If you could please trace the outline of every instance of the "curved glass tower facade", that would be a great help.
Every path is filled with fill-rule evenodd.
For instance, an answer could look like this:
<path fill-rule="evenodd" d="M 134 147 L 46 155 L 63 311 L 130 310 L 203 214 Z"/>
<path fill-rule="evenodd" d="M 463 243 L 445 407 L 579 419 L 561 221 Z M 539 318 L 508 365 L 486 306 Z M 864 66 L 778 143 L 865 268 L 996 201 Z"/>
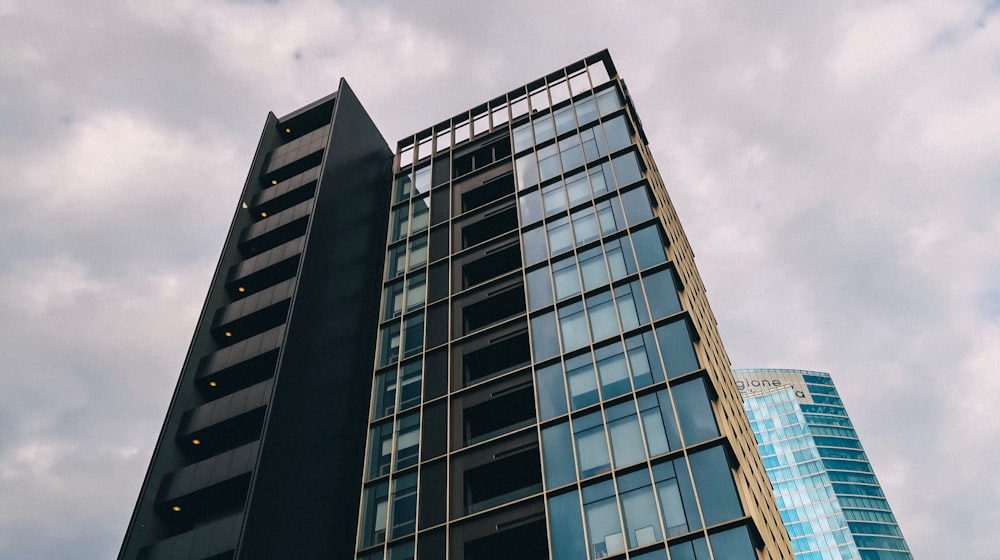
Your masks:
<path fill-rule="evenodd" d="M 739 369 L 734 372 L 765 468 L 774 488 L 775 496 L 798 560 L 913 560 L 908 547 L 829 374 L 821 372 L 785 369 Z"/>

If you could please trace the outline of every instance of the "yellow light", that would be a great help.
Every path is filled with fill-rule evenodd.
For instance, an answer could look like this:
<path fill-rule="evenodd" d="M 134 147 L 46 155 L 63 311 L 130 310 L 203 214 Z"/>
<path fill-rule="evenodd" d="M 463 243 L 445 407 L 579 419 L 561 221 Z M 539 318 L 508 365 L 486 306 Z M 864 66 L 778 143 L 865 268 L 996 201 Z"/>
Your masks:
<path fill-rule="evenodd" d="M 278 181 L 276 179 L 272 179 L 271 184 L 274 185 L 278 184 Z"/>
<path fill-rule="evenodd" d="M 217 385 L 218 385 L 216 381 L 210 381 L 209 384 L 210 387 L 217 387 Z"/>
<path fill-rule="evenodd" d="M 175 512 L 180 512 L 182 508 L 180 506 L 176 505 L 175 505 L 170 509 Z"/>
<path fill-rule="evenodd" d="M 241 286 L 237 288 L 237 290 L 239 293 L 243 293 L 247 290 L 244 289 L 246 288 Z"/>
<path fill-rule="evenodd" d="M 247 209 L 248 208 L 248 204 L 245 202 L 242 203 L 242 208 L 245 209 Z"/>
<path fill-rule="evenodd" d="M 200 439 L 194 438 L 196 439 L 192 439 L 192 444 L 195 445 L 200 445 L 201 443 Z"/>
<path fill-rule="evenodd" d="M 230 331 L 225 331 L 224 334 L 227 337 L 232 337 L 233 333 Z"/>
<path fill-rule="evenodd" d="M 261 217 L 267 217 L 267 213 L 263 211 L 260 213 Z"/>
<path fill-rule="evenodd" d="M 290 128 L 286 128 L 285 131 L 285 133 L 291 133 L 291 129 Z"/>

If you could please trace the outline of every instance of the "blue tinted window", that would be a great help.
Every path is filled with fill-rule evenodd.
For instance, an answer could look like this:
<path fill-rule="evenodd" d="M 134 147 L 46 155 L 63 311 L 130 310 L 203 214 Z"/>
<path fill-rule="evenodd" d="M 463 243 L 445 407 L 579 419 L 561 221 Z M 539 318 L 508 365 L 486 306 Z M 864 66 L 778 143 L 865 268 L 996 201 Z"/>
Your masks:
<path fill-rule="evenodd" d="M 618 185 L 625 186 L 635 182 L 642 178 L 641 171 L 635 152 L 629 152 L 613 159 L 612 164 Z"/>
<path fill-rule="evenodd" d="M 579 464 L 579 478 L 586 478 L 610 470 L 610 463 L 602 420 L 600 411 L 587 415 L 575 420 L 573 426 Z"/>
<path fill-rule="evenodd" d="M 529 148 L 534 144 L 533 140 L 530 123 L 526 123 L 514 129 L 513 134 L 513 140 L 515 153 Z"/>
<path fill-rule="evenodd" d="M 515 170 L 518 181 L 518 189 L 520 190 L 538 184 L 538 171 L 536 155 L 532 152 L 517 158 L 515 162 Z"/>
<path fill-rule="evenodd" d="M 693 488 L 690 481 L 686 464 L 682 459 L 657 464 L 653 466 L 653 475 L 656 489 L 660 502 L 668 537 L 694 530 L 699 529 L 701 526 Z"/>
<path fill-rule="evenodd" d="M 679 299 L 676 279 L 671 269 L 666 269 L 645 277 L 642 280 L 645 287 L 648 300 L 653 319 L 663 318 L 678 312 L 682 309 Z"/>
<path fill-rule="evenodd" d="M 633 378 L 633 383 L 637 389 L 663 380 L 663 375 L 660 365 L 660 360 L 656 345 L 653 340 L 653 332 L 647 332 L 639 335 L 626 339 L 626 347 Z"/>
<path fill-rule="evenodd" d="M 552 275 L 554 282 L 556 299 L 560 300 L 580 293 L 580 282 L 578 277 L 576 260 L 572 256 L 552 264 Z"/>
<path fill-rule="evenodd" d="M 621 100 L 616 88 L 610 88 L 600 92 L 597 96 L 597 101 L 601 116 L 602 115 L 607 115 L 622 107 Z"/>
<path fill-rule="evenodd" d="M 529 309 L 533 311 L 552 304 L 552 289 L 548 267 L 544 267 L 532 271 L 527 274 L 527 285 L 528 291 Z"/>
<path fill-rule="evenodd" d="M 615 308 L 612 300 L 612 296 L 611 292 L 605 292 L 587 297 L 587 310 L 590 321 L 590 328 L 593 341 L 599 341 L 617 335 L 619 332 L 618 322 L 615 315 Z"/>
<path fill-rule="evenodd" d="M 578 121 L 581 126 L 585 125 L 596 120 L 598 116 L 596 103 L 593 97 L 588 97 L 576 102 L 576 109 Z"/>
<path fill-rule="evenodd" d="M 599 398 L 593 363 L 589 353 L 566 360 L 566 374 L 571 406 L 573 410 L 582 408 L 598 402 Z"/>
<path fill-rule="evenodd" d="M 565 389 L 563 378 L 563 370 L 561 364 L 556 364 L 540 369 L 536 373 L 536 383 L 539 405 L 539 415 L 541 420 L 546 420 L 566 413 L 567 409 Z"/>
<path fill-rule="evenodd" d="M 573 446 L 569 424 L 562 423 L 542 430 L 542 446 L 546 484 L 546 488 L 554 488 L 574 481 L 576 476 L 573 458 Z"/>
<path fill-rule="evenodd" d="M 539 169 L 539 181 L 543 182 L 560 175 L 560 161 L 557 146 L 554 144 L 538 150 L 537 154 Z"/>
<path fill-rule="evenodd" d="M 550 249 L 550 253 L 553 257 L 573 247 L 573 241 L 568 218 L 562 218 L 546 224 Z"/>
<path fill-rule="evenodd" d="M 637 271 L 635 260 L 632 253 L 631 244 L 628 237 L 623 237 L 618 239 L 605 242 L 605 250 L 610 268 L 612 281 L 621 279 Z"/>
<path fill-rule="evenodd" d="M 525 264 L 528 265 L 534 264 L 545 259 L 547 255 L 546 251 L 545 232 L 544 228 L 538 228 L 526 231 L 522 234 L 523 244 L 522 242 L 525 258 Z"/>
<path fill-rule="evenodd" d="M 564 350 L 569 351 L 586 346 L 588 342 L 586 323 L 582 303 L 577 302 L 558 309 L 559 324 L 561 337 Z"/>
<path fill-rule="evenodd" d="M 596 365 L 601 385 L 601 396 L 606 400 L 625 393 L 631 390 L 624 351 L 620 342 L 611 345 L 602 347 L 595 350 Z"/>
<path fill-rule="evenodd" d="M 690 445 L 716 437 L 719 433 L 706 390 L 704 379 L 700 377 L 671 387 L 679 421 L 685 444 Z"/>
<path fill-rule="evenodd" d="M 671 560 L 710 560 L 710 556 L 708 551 L 708 547 L 704 538 L 699 538 L 693 540 L 669 546 L 670 556 Z"/>
<path fill-rule="evenodd" d="M 530 322 L 532 338 L 532 347 L 535 361 L 540 361 L 559 354 L 559 346 L 556 333 L 555 316 L 551 311 L 538 317 L 532 318 Z"/>
<path fill-rule="evenodd" d="M 621 503 L 629 549 L 647 545 L 663 539 L 662 531 L 648 471 L 642 470 L 619 477 L 619 489 L 621 493 Z"/>
<path fill-rule="evenodd" d="M 712 525 L 741 517 L 743 513 L 736 491 L 727 457 L 722 447 L 714 447 L 709 449 L 690 454 L 689 458 L 698 493 L 703 515 L 706 525 Z"/>
<path fill-rule="evenodd" d="M 561 183 L 555 183 L 542 188 L 542 198 L 546 216 L 552 215 L 559 212 L 564 211 L 567 207 L 563 187 Z"/>
<path fill-rule="evenodd" d="M 664 249 L 664 243 L 658 227 L 655 224 L 632 233 L 632 240 L 635 246 L 636 253 L 638 260 L 639 268 L 644 269 L 649 267 L 666 261 L 666 257 Z"/>
<path fill-rule="evenodd" d="M 649 219 L 653 216 L 650 200 L 647 190 L 643 185 L 639 187 L 625 192 L 621 194 L 621 199 L 628 222 L 633 225 L 637 224 Z"/>
<path fill-rule="evenodd" d="M 616 468 L 620 468 L 641 461 L 646 458 L 634 402 L 628 401 L 607 409 L 607 426 L 610 439 L 613 458 Z"/>
<path fill-rule="evenodd" d="M 585 516 L 589 540 L 591 544 L 591 558 L 599 558 L 625 552 L 625 545 L 619 518 L 618 506 L 613 494 L 614 490 L 611 481 L 607 481 L 583 489 Z"/>
<path fill-rule="evenodd" d="M 590 199 L 591 194 L 589 182 L 586 173 L 581 171 L 565 180 L 566 186 L 566 191 L 570 206 L 574 206 L 586 200 Z"/>
<path fill-rule="evenodd" d="M 614 152 L 631 144 L 631 140 L 628 128 L 624 116 L 620 116 L 604 123 L 604 130 L 607 138 L 608 152 Z"/>
<path fill-rule="evenodd" d="M 533 121 L 536 145 L 544 142 L 550 139 L 554 136 L 554 132 L 553 123 L 550 115 L 546 115 Z"/>
<path fill-rule="evenodd" d="M 576 490 L 553 497 L 548 500 L 549 510 L 549 525 L 551 546 L 554 560 L 578 560 L 587 558 L 579 501 L 579 494 Z"/>
<path fill-rule="evenodd" d="M 534 191 L 519 198 L 518 203 L 520 214 L 522 227 L 529 225 L 541 220 L 542 216 L 540 201 L 540 197 L 538 191 Z"/>
<path fill-rule="evenodd" d="M 573 105 L 567 105 L 553 113 L 556 129 L 556 134 L 560 135 L 574 129 L 576 125 L 573 109 Z"/>
<path fill-rule="evenodd" d="M 651 394 L 645 395 L 639 398 L 638 403 L 649 452 L 651 456 L 661 455 L 679 447 L 680 441 L 668 392 L 664 390 Z"/>
<path fill-rule="evenodd" d="M 618 287 L 614 292 L 621 319 L 622 327 L 624 331 L 630 330 L 642 324 L 648 323 L 649 319 L 639 282 L 636 281 L 629 284 Z"/>
<path fill-rule="evenodd" d="M 687 372 L 698 369 L 699 365 L 695 353 L 686 321 L 680 320 L 660 327 L 655 330 L 661 351 L 668 378 L 672 378 Z"/>
<path fill-rule="evenodd" d="M 561 161 L 563 169 L 567 171 L 572 170 L 583 165 L 584 161 L 583 154 L 580 144 L 580 138 L 575 135 L 558 142 Z"/>
<path fill-rule="evenodd" d="M 603 254 L 599 246 L 579 253 L 580 270 L 583 280 L 584 290 L 588 291 L 608 283 L 608 277 Z"/>

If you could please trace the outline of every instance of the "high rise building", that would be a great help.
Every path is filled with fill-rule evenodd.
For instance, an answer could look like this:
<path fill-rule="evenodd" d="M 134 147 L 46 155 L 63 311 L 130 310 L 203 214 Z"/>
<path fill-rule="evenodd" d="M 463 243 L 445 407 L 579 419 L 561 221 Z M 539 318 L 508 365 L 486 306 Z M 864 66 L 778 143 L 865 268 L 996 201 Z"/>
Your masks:
<path fill-rule="evenodd" d="M 908 547 L 829 374 L 820 372 L 784 369 L 741 369 L 734 372 L 759 449 L 798 560 L 913 560 Z"/>
<path fill-rule="evenodd" d="M 119 558 L 161 559 L 356 558 L 360 560 L 545 558 L 582 559 L 704 560 L 787 559 L 792 553 L 686 239 L 647 146 L 641 122 L 606 50 L 420 131 L 389 149 L 344 81 L 337 93 L 280 119 L 269 116 Z"/>

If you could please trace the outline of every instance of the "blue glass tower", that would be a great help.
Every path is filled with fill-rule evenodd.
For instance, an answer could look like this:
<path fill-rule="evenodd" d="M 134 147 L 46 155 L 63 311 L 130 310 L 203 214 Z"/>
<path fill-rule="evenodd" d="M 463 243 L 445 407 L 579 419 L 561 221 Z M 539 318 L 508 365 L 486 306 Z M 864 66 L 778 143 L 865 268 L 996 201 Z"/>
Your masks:
<path fill-rule="evenodd" d="M 744 369 L 734 371 L 765 467 L 774 489 L 776 499 L 798 560 L 912 560 L 911 554 L 829 374 L 820 372 L 782 369 Z"/>

